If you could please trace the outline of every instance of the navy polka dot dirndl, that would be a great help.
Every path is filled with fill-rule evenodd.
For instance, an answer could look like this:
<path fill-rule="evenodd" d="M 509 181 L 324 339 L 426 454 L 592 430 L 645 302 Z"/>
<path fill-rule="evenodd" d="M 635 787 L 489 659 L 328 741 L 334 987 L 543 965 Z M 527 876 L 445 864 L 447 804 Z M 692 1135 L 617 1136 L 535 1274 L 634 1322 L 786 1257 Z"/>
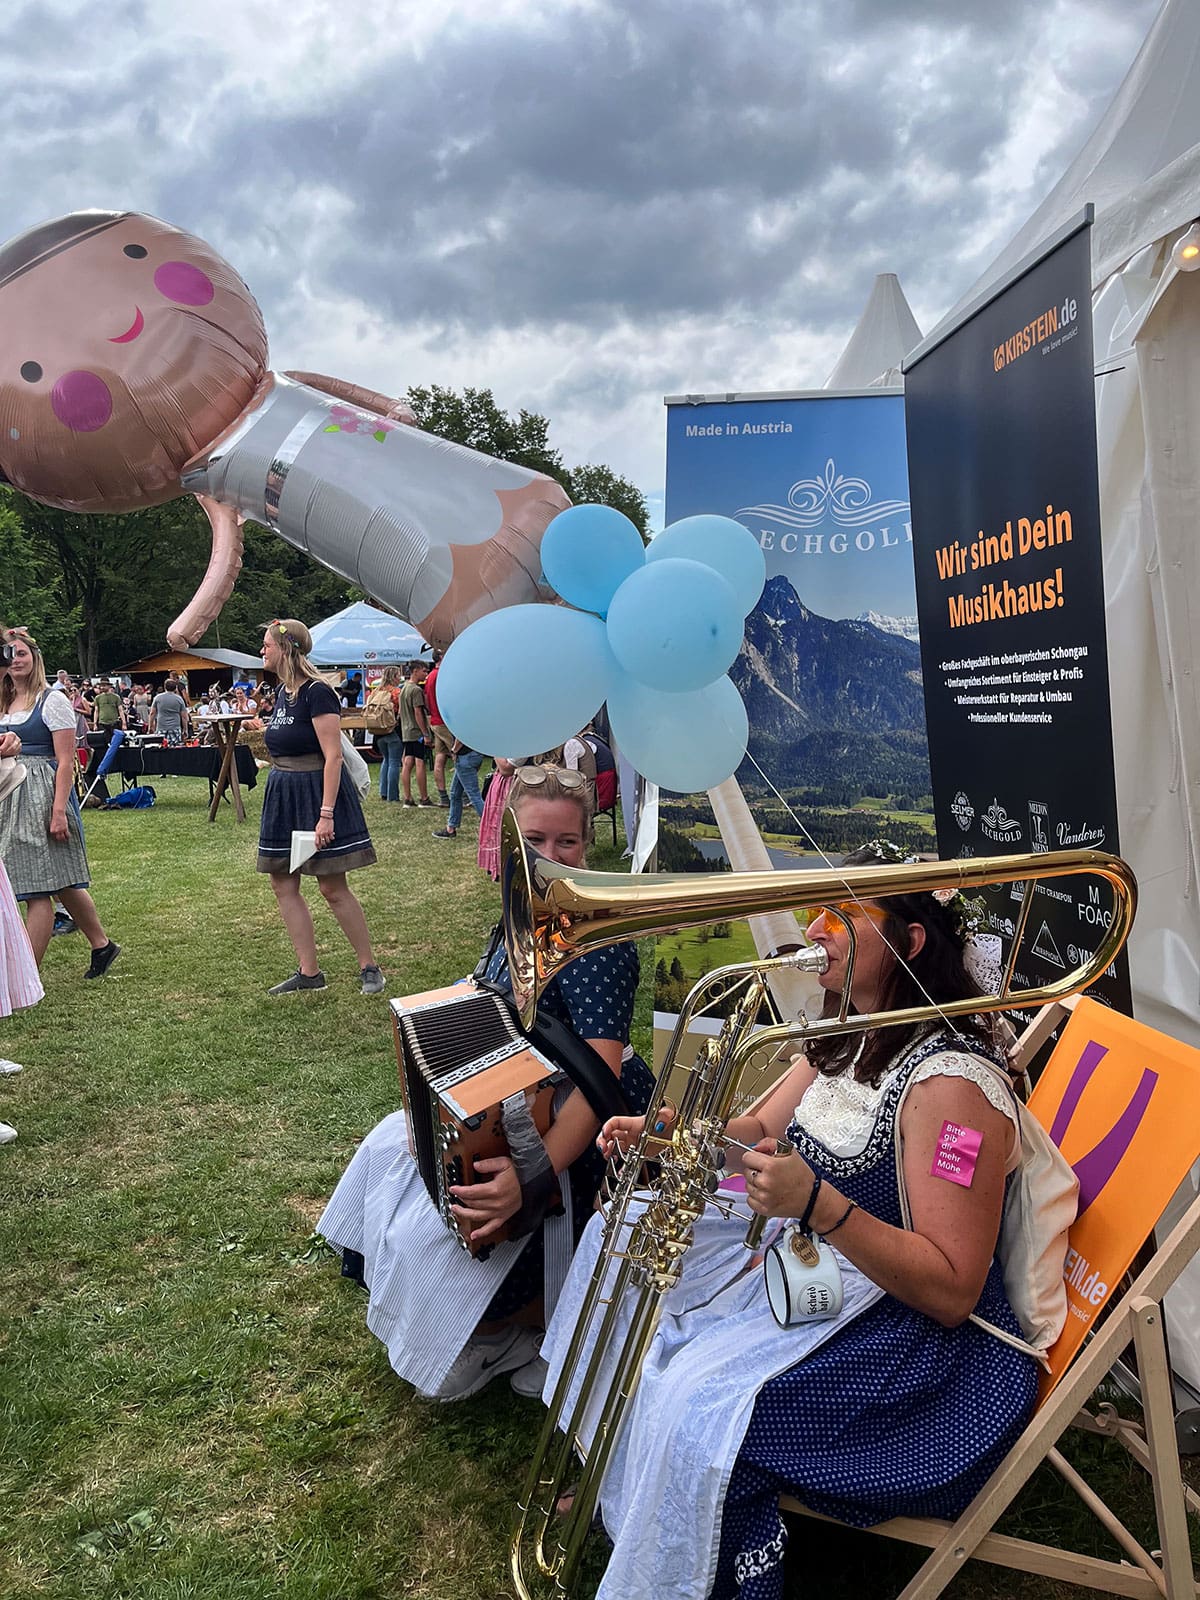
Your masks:
<path fill-rule="evenodd" d="M 781 1600 L 787 1530 L 776 1505 L 781 1492 L 790 1492 L 809 1509 L 863 1528 L 902 1514 L 953 1519 L 964 1510 L 1020 1435 L 1036 1403 L 1037 1369 L 1032 1358 L 969 1322 L 949 1329 L 887 1295 L 790 1370 L 766 1382 L 760 1390 L 725 1498 L 714 1600 Z M 920 1044 L 886 1090 L 867 1148 L 854 1157 L 837 1157 L 793 1122 L 787 1135 L 813 1170 L 859 1206 L 895 1226 L 903 1226 L 896 1172 L 896 1108 L 912 1070 L 947 1043 L 943 1035 Z M 1005 1296 L 1000 1265 L 994 1259 L 976 1312 L 1018 1339 L 1022 1333 Z"/>

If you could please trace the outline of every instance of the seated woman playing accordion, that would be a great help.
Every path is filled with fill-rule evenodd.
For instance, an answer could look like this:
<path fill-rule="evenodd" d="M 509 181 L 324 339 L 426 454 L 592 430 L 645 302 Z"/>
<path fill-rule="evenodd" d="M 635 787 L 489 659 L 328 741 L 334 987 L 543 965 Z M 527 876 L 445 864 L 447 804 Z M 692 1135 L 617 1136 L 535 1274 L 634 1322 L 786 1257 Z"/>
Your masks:
<path fill-rule="evenodd" d="M 581 1091 L 566 1084 L 555 1093 L 553 1119 L 543 1140 L 568 1215 L 548 1215 L 530 1233 L 498 1243 L 483 1259 L 467 1255 L 436 1209 L 409 1151 L 404 1112 L 386 1117 L 363 1141 L 333 1194 L 317 1228 L 351 1266 L 361 1257 L 361 1279 L 369 1291 L 367 1326 L 386 1344 L 393 1369 L 426 1396 L 448 1401 L 474 1394 L 500 1373 L 512 1371 L 517 1392 L 540 1392 L 539 1328 L 562 1286 L 572 1252 L 588 1219 L 605 1164 L 594 1143 L 599 1122 Z M 627 943 L 579 957 L 544 992 L 540 1006 L 591 1046 L 619 1082 L 631 1109 L 645 1109 L 653 1086 L 650 1072 L 628 1045 L 638 973 L 637 952 Z M 520 767 L 509 801 L 524 837 L 537 852 L 566 866 L 582 866 L 591 825 L 590 795 L 579 774 L 544 766 Z M 485 1243 L 522 1209 L 522 1191 L 512 1159 L 502 1155 L 474 1163 L 485 1181 L 453 1187 L 455 1220 L 470 1227 L 473 1243 Z M 505 953 L 495 940 L 482 977 L 499 988 L 506 982 Z"/>
<path fill-rule="evenodd" d="M 833 1248 L 842 1277 L 842 1307 L 835 1317 L 780 1327 L 769 1308 L 761 1265 L 745 1249 L 745 1224 L 708 1208 L 697 1222 L 680 1281 L 668 1293 L 628 1414 L 603 1480 L 600 1505 L 614 1549 L 598 1595 L 742 1596 L 744 1600 L 776 1600 L 782 1592 L 785 1531 L 776 1503 L 786 1489 L 813 1510 L 861 1527 L 904 1513 L 953 1517 L 963 1509 L 1022 1430 L 1034 1406 L 1037 1368 L 1032 1354 L 1003 1340 L 1021 1338 L 995 1254 L 1007 1176 L 1021 1159 L 1016 1107 L 981 1019 L 959 1017 L 956 1025 L 938 1022 L 816 1039 L 757 1111 L 727 1124 L 727 1165 L 742 1167 L 750 1209 L 766 1218 L 796 1218 Z M 857 936 L 851 995 L 855 1013 L 950 1002 L 979 994 L 963 964 L 964 931 L 959 910 L 924 892 L 825 908 L 809 930 L 828 955 L 827 1001 L 841 993 L 848 957 L 847 922 Z M 552 1395 L 597 1261 L 601 1218 L 586 1233 L 544 1343 Z M 974 1155 L 947 1177 L 940 1157 L 948 1123 L 970 1132 Z M 606 1153 L 638 1139 L 640 1118 L 606 1121 L 599 1142 Z M 626 1314 L 604 1351 L 599 1396 L 622 1346 Z M 905 1224 L 897 1162 L 897 1142 L 911 1219 Z M 887 859 L 869 849 L 848 858 L 847 866 Z M 1001 1336 L 967 1319 L 976 1312 Z"/>

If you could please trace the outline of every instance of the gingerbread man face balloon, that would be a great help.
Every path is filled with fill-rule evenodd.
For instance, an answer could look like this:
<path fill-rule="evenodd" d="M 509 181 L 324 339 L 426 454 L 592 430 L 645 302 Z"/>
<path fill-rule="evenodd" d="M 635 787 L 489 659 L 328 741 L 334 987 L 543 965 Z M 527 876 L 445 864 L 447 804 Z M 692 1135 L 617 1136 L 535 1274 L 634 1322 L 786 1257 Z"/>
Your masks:
<path fill-rule="evenodd" d="M 204 242 L 150 216 L 87 210 L 30 229 L 0 250 L 0 467 L 11 483 L 39 500 L 68 510 L 122 512 L 158 504 L 180 495 L 184 465 L 243 412 L 266 377 L 267 340 L 259 308 L 235 271 Z"/>
<path fill-rule="evenodd" d="M 241 568 L 241 521 L 249 516 L 359 586 L 443 648 L 474 619 L 500 607 L 552 597 L 541 576 L 540 539 L 546 525 L 570 501 L 552 479 L 423 433 L 403 403 L 340 380 L 309 373 L 277 375 L 267 370 L 267 343 L 259 307 L 236 272 L 202 240 L 147 215 L 84 211 L 31 228 L 0 251 L 0 475 L 32 498 L 74 512 L 128 512 L 194 492 L 214 528 L 212 556 L 201 586 L 167 634 L 177 649 L 196 643 L 219 614 Z"/>

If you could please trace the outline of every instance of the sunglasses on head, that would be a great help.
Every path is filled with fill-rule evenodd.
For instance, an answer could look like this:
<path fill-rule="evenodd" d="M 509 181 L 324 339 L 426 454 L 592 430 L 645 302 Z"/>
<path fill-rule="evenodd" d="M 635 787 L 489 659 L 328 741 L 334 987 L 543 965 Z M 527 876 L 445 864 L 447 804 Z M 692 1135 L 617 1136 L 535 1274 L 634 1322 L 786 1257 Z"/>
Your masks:
<path fill-rule="evenodd" d="M 544 764 L 532 764 L 515 768 L 514 776 L 523 784 L 532 788 L 544 785 L 550 778 L 554 779 L 561 788 L 568 790 L 583 788 L 588 781 L 585 774 L 577 770 L 560 768 Z"/>

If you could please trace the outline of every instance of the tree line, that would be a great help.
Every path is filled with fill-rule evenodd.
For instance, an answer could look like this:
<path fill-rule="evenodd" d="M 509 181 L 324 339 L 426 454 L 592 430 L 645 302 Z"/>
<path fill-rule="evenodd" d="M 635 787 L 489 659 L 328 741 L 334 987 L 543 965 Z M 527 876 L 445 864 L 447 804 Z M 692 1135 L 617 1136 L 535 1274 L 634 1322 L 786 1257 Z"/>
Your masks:
<path fill-rule="evenodd" d="M 112 515 L 80 515 L 41 505 L 10 488 L 0 488 L 0 620 L 27 627 L 41 645 L 51 671 L 63 666 L 86 675 L 115 668 L 165 646 L 165 630 L 193 593 L 209 560 L 209 523 L 191 495 L 142 512 Z M 491 390 L 466 388 L 459 392 L 435 386 L 409 388 L 406 397 L 420 425 L 441 437 L 556 478 L 575 503 L 604 503 L 623 511 L 647 537 L 648 515 L 644 496 L 634 484 L 601 463 L 569 467 L 550 443 L 548 418 L 524 409 L 510 416 L 497 403 Z M 257 653 L 263 621 L 282 613 L 315 622 L 358 599 L 373 599 L 267 530 L 247 522 L 242 572 L 218 622 L 203 636 L 200 645 Z"/>

